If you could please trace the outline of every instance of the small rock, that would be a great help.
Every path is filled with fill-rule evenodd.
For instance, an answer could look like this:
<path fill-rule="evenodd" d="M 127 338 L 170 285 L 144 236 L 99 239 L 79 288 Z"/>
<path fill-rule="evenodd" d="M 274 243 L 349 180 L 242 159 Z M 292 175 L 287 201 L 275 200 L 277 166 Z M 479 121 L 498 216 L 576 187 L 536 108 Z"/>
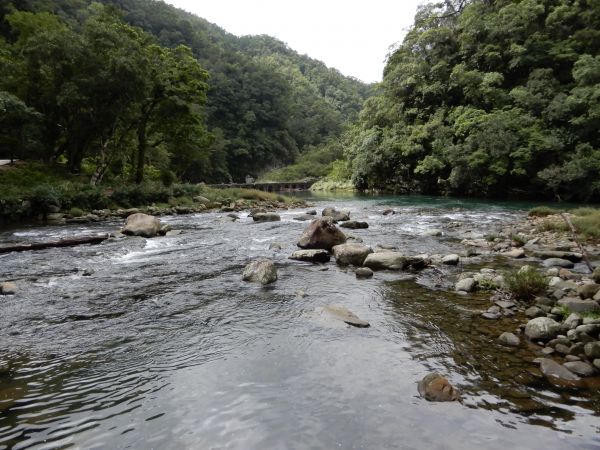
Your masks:
<path fill-rule="evenodd" d="M 232 221 L 236 221 L 240 219 L 240 218 L 237 214 L 232 213 L 226 214 L 228 215 L 226 216 L 230 218 L 234 220 Z"/>
<path fill-rule="evenodd" d="M 505 332 L 500 335 L 498 339 L 501 344 L 509 346 L 519 346 L 520 342 L 520 341 L 519 337 L 512 333 L 508 332 Z"/>
<path fill-rule="evenodd" d="M 331 317 L 344 322 L 349 325 L 356 327 L 363 328 L 369 327 L 370 325 L 368 322 L 361 319 L 352 312 L 345 308 L 340 306 L 329 305 L 322 308 L 322 311 Z"/>
<path fill-rule="evenodd" d="M 302 214 L 304 215 L 297 216 L 293 218 L 293 220 L 300 221 L 309 221 L 314 219 L 315 218 L 311 215 L 307 214 Z"/>
<path fill-rule="evenodd" d="M 403 270 L 409 265 L 406 257 L 402 253 L 390 251 L 384 251 L 369 254 L 366 258 L 363 264 L 373 270 Z"/>
<path fill-rule="evenodd" d="M 276 242 L 272 242 L 271 244 L 270 242 L 269 249 L 272 250 L 282 250 L 282 246 L 281 244 Z"/>
<path fill-rule="evenodd" d="M 551 259 L 557 259 L 566 260 L 574 263 L 582 261 L 583 256 L 581 253 L 577 253 L 565 251 L 559 251 L 543 250 L 541 251 L 537 251 L 533 252 L 533 256 L 546 260 Z"/>
<path fill-rule="evenodd" d="M 342 221 L 346 221 L 350 220 L 350 215 L 348 211 L 339 211 L 334 208 L 330 207 L 326 207 L 322 212 L 322 216 L 325 217 L 331 217 L 334 221 L 338 222 Z"/>
<path fill-rule="evenodd" d="M 549 356 L 553 354 L 556 351 L 553 348 L 549 347 L 544 347 L 541 351 L 545 356 Z"/>
<path fill-rule="evenodd" d="M 301 261 L 317 263 L 322 263 L 330 261 L 330 254 L 328 251 L 321 249 L 310 249 L 308 250 L 300 250 L 293 253 L 289 258 L 290 259 Z"/>
<path fill-rule="evenodd" d="M 562 324 L 569 329 L 574 329 L 578 326 L 582 324 L 583 319 L 582 318 L 579 314 L 575 313 L 571 313 L 565 320 Z"/>
<path fill-rule="evenodd" d="M 382 212 L 383 216 L 392 215 L 396 214 L 394 210 L 392 209 L 387 209 Z"/>
<path fill-rule="evenodd" d="M 443 234 L 442 230 L 436 229 L 429 229 L 431 230 L 427 230 L 422 234 L 425 236 L 434 237 L 438 237 L 443 235 Z"/>
<path fill-rule="evenodd" d="M 558 300 L 557 304 L 566 308 L 571 312 L 584 313 L 591 313 L 600 312 L 600 306 L 596 301 L 592 300 L 582 300 L 578 298 L 570 297 L 566 297 Z"/>
<path fill-rule="evenodd" d="M 16 295 L 18 289 L 15 283 L 14 282 L 6 281 L 8 282 L 4 282 L 0 283 L 0 294 L 3 295 Z"/>
<path fill-rule="evenodd" d="M 600 370 L 600 359 L 594 359 L 593 362 L 594 367 L 599 370 Z"/>
<path fill-rule="evenodd" d="M 176 236 L 181 235 L 185 233 L 184 230 L 171 230 L 166 232 L 166 236 L 170 237 L 171 236 Z"/>
<path fill-rule="evenodd" d="M 553 267 L 572 268 L 574 267 L 574 263 L 568 260 L 559 258 L 550 258 L 543 261 L 544 266 L 549 267 Z"/>
<path fill-rule="evenodd" d="M 426 376 L 418 383 L 418 393 L 424 398 L 429 401 L 443 402 L 444 401 L 454 401 L 459 400 L 460 396 L 458 391 L 452 386 L 446 378 L 439 375 L 439 374 L 434 373 Z"/>
<path fill-rule="evenodd" d="M 308 211 L 304 214 L 315 216 L 317 215 L 317 211 L 313 209 Z"/>
<path fill-rule="evenodd" d="M 521 248 L 516 248 L 514 249 L 503 253 L 503 257 L 504 256 L 516 259 L 524 258 L 525 256 L 525 251 Z"/>
<path fill-rule="evenodd" d="M 244 281 L 259 282 L 265 285 L 275 282 L 278 278 L 276 267 L 272 261 L 268 260 L 256 260 L 249 263 L 245 268 L 243 272 L 242 278 Z"/>
<path fill-rule="evenodd" d="M 501 308 L 506 309 L 517 307 L 515 303 L 511 301 L 499 300 L 500 301 L 495 301 L 495 305 L 496 305 Z"/>
<path fill-rule="evenodd" d="M 595 283 L 600 284 L 600 267 L 596 267 L 593 272 L 592 277 Z"/>
<path fill-rule="evenodd" d="M 532 306 L 525 311 L 525 315 L 529 318 L 532 318 L 543 317 L 546 315 L 542 309 L 536 306 Z"/>
<path fill-rule="evenodd" d="M 91 276 L 96 272 L 92 269 L 88 268 L 83 271 L 82 276 L 87 277 Z"/>
<path fill-rule="evenodd" d="M 252 215 L 254 222 L 267 222 L 280 221 L 281 217 L 277 214 L 273 213 L 257 213 Z"/>
<path fill-rule="evenodd" d="M 470 292 L 474 291 L 477 285 L 477 281 L 473 278 L 466 278 L 457 282 L 455 286 L 455 290 L 458 291 Z"/>
<path fill-rule="evenodd" d="M 563 366 L 575 374 L 580 376 L 587 377 L 593 375 L 595 371 L 593 366 L 585 362 L 581 361 L 574 361 L 570 362 L 563 363 Z"/>
<path fill-rule="evenodd" d="M 562 355 L 566 355 L 568 354 L 570 350 L 570 346 L 564 345 L 566 344 L 562 344 L 558 343 L 554 348 L 556 352 Z"/>
<path fill-rule="evenodd" d="M 455 254 L 450 254 L 445 256 L 441 259 L 442 264 L 449 265 L 458 265 L 460 261 L 460 259 L 459 255 Z"/>
<path fill-rule="evenodd" d="M 365 279 L 372 278 L 373 276 L 373 272 L 370 268 L 366 267 L 356 268 L 355 274 L 356 278 L 361 279 Z"/>
<path fill-rule="evenodd" d="M 569 270 L 564 268 L 560 268 L 558 272 L 558 275 L 561 279 L 566 280 L 572 279 L 574 278 L 574 274 Z"/>
<path fill-rule="evenodd" d="M 501 318 L 502 316 L 503 315 L 499 312 L 487 312 L 487 311 L 483 313 L 482 312 L 481 316 L 486 319 L 491 320 L 497 320 Z M 465 291 L 460 291 L 463 292 Z"/>

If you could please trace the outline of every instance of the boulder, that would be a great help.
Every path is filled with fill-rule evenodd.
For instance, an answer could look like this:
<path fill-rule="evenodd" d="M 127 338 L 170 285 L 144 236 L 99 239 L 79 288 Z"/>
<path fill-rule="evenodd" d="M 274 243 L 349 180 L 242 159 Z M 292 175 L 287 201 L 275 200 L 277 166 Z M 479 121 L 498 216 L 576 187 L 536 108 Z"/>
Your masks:
<path fill-rule="evenodd" d="M 320 249 L 331 250 L 334 246 L 342 244 L 346 242 L 346 237 L 334 224 L 322 219 L 314 219 L 304 231 L 300 239 L 297 244 L 299 248 L 308 249 Z"/>
<path fill-rule="evenodd" d="M 340 224 L 340 227 L 351 229 L 367 229 L 369 226 L 367 222 L 363 222 L 359 221 L 350 220 Z"/>
<path fill-rule="evenodd" d="M 328 251 L 321 249 L 310 249 L 306 250 L 300 250 L 293 253 L 289 258 L 295 260 L 308 262 L 321 263 L 328 262 L 330 259 L 330 254 Z"/>
<path fill-rule="evenodd" d="M 269 244 L 269 249 L 272 250 L 282 250 L 282 245 L 280 243 L 276 242 L 273 242 Z"/>
<path fill-rule="evenodd" d="M 561 331 L 561 325 L 552 319 L 545 317 L 540 317 L 530 320 L 525 327 L 525 334 L 530 340 L 535 341 L 543 340 L 543 341 L 555 338 Z"/>
<path fill-rule="evenodd" d="M 477 281 L 473 278 L 469 277 L 458 281 L 455 286 L 455 290 L 458 291 L 471 292 L 475 290 L 477 285 Z"/>
<path fill-rule="evenodd" d="M 129 235 L 140 236 L 148 238 L 154 237 L 158 235 L 161 229 L 161 223 L 159 219 L 153 216 L 142 213 L 135 213 L 128 216 L 126 220 L 125 226 L 122 231 L 123 234 Z"/>
<path fill-rule="evenodd" d="M 365 279 L 372 278 L 374 274 L 372 270 L 366 267 L 360 267 L 362 268 L 357 268 L 355 272 L 355 275 L 357 279 Z"/>
<path fill-rule="evenodd" d="M 330 317 L 343 322 L 354 327 L 365 328 L 371 326 L 368 322 L 361 319 L 355 314 L 347 309 L 340 306 L 329 305 L 322 308 L 322 313 L 323 313 Z"/>
<path fill-rule="evenodd" d="M 572 297 L 566 297 L 558 300 L 557 305 L 566 307 L 570 312 L 583 313 L 591 313 L 600 312 L 600 306 L 596 301 L 592 300 L 582 300 L 578 298 Z"/>
<path fill-rule="evenodd" d="M 397 213 L 392 209 L 390 208 L 386 209 L 381 213 L 385 216 L 389 215 L 393 215 Z"/>
<path fill-rule="evenodd" d="M 373 250 L 369 247 L 363 244 L 357 243 L 345 243 L 333 247 L 332 252 L 336 260 L 339 265 L 347 265 L 362 266 L 365 260 L 369 254 L 373 253 Z"/>
<path fill-rule="evenodd" d="M 594 342 L 590 342 L 586 343 L 584 348 L 585 354 L 589 359 L 595 359 L 600 358 L 600 341 L 596 341 Z"/>
<path fill-rule="evenodd" d="M 262 260 L 256 260 L 249 263 L 245 268 L 242 275 L 242 279 L 245 281 L 255 282 L 259 282 L 264 285 L 275 282 L 278 278 L 276 267 L 272 261 L 264 259 Z"/>
<path fill-rule="evenodd" d="M 586 362 L 580 361 L 573 361 L 571 362 L 567 362 L 562 365 L 573 373 L 583 377 L 587 377 L 593 375 L 595 371 L 593 366 Z"/>
<path fill-rule="evenodd" d="M 425 236 L 432 237 L 436 237 L 443 236 L 443 231 L 438 229 L 429 229 L 431 230 L 427 230 L 422 234 Z"/>
<path fill-rule="evenodd" d="M 508 332 L 505 332 L 500 335 L 498 339 L 501 344 L 508 346 L 515 346 L 513 347 L 519 346 L 520 342 L 520 341 L 519 337 L 512 333 Z"/>
<path fill-rule="evenodd" d="M 593 283 L 591 284 L 585 284 L 581 286 L 578 288 L 578 292 L 579 296 L 583 299 L 590 299 L 594 297 L 600 290 L 600 284 Z"/>
<path fill-rule="evenodd" d="M 441 260 L 442 264 L 449 265 L 458 265 L 460 261 L 460 259 L 459 255 L 455 254 L 451 254 L 444 256 Z"/>
<path fill-rule="evenodd" d="M 304 214 L 308 215 L 315 216 L 317 215 L 317 211 L 313 209 L 308 211 Z"/>
<path fill-rule="evenodd" d="M 18 289 L 15 283 L 13 282 L 3 282 L 1 283 L 0 284 L 0 294 L 3 295 L 14 295 L 17 293 Z"/>
<path fill-rule="evenodd" d="M 546 314 L 540 307 L 536 306 L 532 306 L 525 310 L 525 313 L 526 317 L 531 318 L 543 317 L 547 315 Z"/>
<path fill-rule="evenodd" d="M 600 284 L 600 267 L 596 267 L 594 271 L 593 270 L 592 278 L 596 284 L 597 283 Z"/>
<path fill-rule="evenodd" d="M 254 223 L 255 222 L 269 222 L 280 221 L 281 219 L 279 215 L 274 213 L 257 213 L 252 215 Z"/>
<path fill-rule="evenodd" d="M 418 391 L 421 396 L 427 400 L 439 402 L 446 401 L 454 401 L 459 400 L 460 396 L 458 391 L 452 386 L 446 378 L 436 373 L 426 375 L 418 384 Z"/>
<path fill-rule="evenodd" d="M 372 253 L 367 256 L 363 264 L 365 266 L 373 270 L 404 270 L 408 265 L 407 259 L 401 252 L 387 251 L 381 251 L 383 252 Z"/>
<path fill-rule="evenodd" d="M 322 216 L 325 217 L 331 217 L 334 221 L 338 222 L 339 221 L 347 221 L 351 218 L 349 212 L 345 211 L 339 211 L 334 208 L 330 207 L 326 207 L 322 212 Z"/>
<path fill-rule="evenodd" d="M 571 313 L 564 321 L 563 324 L 566 328 L 570 329 L 574 329 L 578 326 L 582 324 L 583 319 L 579 314 L 575 313 Z"/>
<path fill-rule="evenodd" d="M 547 378 L 552 379 L 557 379 L 560 381 L 576 381 L 580 378 L 568 369 L 552 359 L 547 358 L 543 358 L 540 365 L 540 370 Z"/>
<path fill-rule="evenodd" d="M 543 261 L 544 266 L 549 267 L 553 267 L 572 268 L 574 267 L 574 263 L 568 260 L 559 258 L 550 258 Z"/>

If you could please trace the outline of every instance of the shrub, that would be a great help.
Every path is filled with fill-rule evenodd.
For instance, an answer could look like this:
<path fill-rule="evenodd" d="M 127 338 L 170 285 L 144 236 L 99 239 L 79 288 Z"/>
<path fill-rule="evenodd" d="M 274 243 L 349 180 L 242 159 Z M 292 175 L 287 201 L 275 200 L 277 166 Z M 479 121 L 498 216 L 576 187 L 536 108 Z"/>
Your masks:
<path fill-rule="evenodd" d="M 74 217 L 80 217 L 84 215 L 84 211 L 80 208 L 76 207 L 73 207 L 69 209 L 69 214 Z"/>
<path fill-rule="evenodd" d="M 62 195 L 55 187 L 47 184 L 43 184 L 35 187 L 32 192 L 30 199 L 33 211 L 37 213 L 42 213 L 46 214 L 55 208 L 60 208 L 62 203 L 61 201 Z"/>
<path fill-rule="evenodd" d="M 591 213 L 586 215 L 573 217 L 572 221 L 578 232 L 582 234 L 586 238 L 593 238 L 600 239 L 600 210 L 596 210 Z"/>
<path fill-rule="evenodd" d="M 533 270 L 522 271 L 514 270 L 505 274 L 505 281 L 508 289 L 515 298 L 522 300 L 529 300 L 545 290 L 548 284 L 547 280 L 539 271 Z"/>
<path fill-rule="evenodd" d="M 545 206 L 539 206 L 534 208 L 533 208 L 528 212 L 528 216 L 533 217 L 544 217 L 555 214 L 559 213 L 560 211 L 556 209 Z"/>

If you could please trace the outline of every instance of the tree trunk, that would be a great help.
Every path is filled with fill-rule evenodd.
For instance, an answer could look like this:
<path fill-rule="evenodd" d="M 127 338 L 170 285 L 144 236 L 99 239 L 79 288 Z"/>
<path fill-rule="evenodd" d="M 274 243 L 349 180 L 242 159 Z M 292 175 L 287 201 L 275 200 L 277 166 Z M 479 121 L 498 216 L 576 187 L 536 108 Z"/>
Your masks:
<path fill-rule="evenodd" d="M 147 119 L 145 116 L 140 122 L 138 126 L 137 133 L 138 140 L 137 159 L 136 163 L 135 182 L 139 184 L 143 182 L 144 173 L 145 157 L 147 145 L 147 138 L 146 133 Z"/>

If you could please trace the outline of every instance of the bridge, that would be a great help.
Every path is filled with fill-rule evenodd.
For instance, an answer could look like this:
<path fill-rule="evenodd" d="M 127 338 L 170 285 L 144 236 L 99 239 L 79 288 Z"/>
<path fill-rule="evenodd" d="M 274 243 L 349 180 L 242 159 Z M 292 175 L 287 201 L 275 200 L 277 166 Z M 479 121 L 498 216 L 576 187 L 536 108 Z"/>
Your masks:
<path fill-rule="evenodd" d="M 300 182 L 276 182 L 254 183 L 240 183 L 218 184 L 209 185 L 211 187 L 220 189 L 227 188 L 233 188 L 254 189 L 269 192 L 296 191 L 305 191 L 310 189 L 314 181 L 304 181 Z"/>

